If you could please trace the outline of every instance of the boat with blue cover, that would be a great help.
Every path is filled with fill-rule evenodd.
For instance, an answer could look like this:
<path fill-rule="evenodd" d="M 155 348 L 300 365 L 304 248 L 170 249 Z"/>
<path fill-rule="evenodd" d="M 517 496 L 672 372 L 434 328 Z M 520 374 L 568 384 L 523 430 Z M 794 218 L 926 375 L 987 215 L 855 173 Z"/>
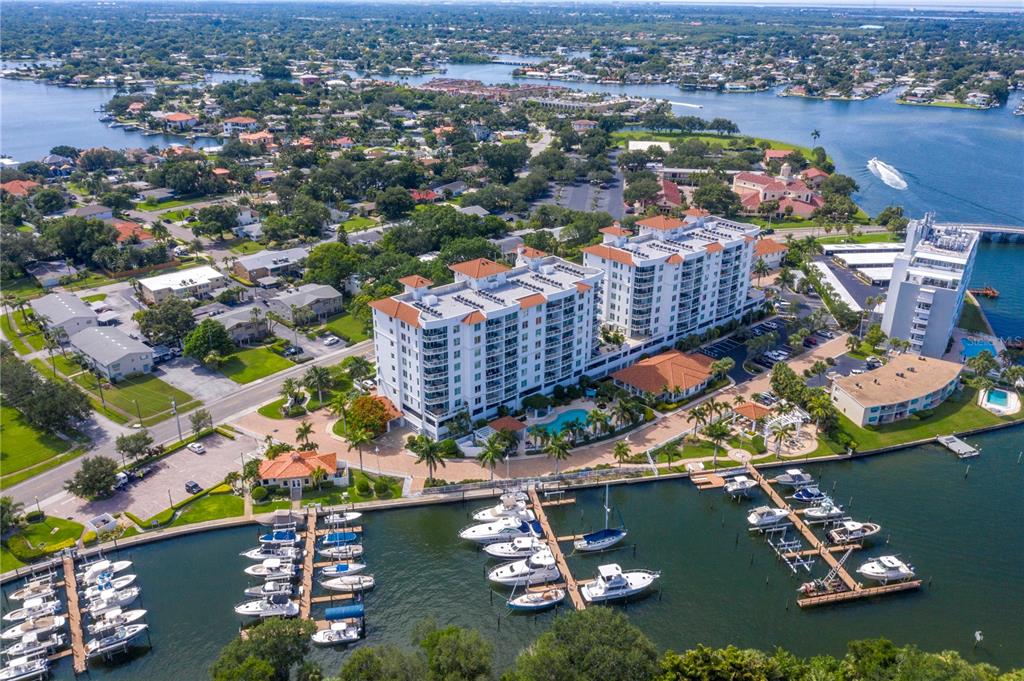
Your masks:
<path fill-rule="evenodd" d="M 809 486 L 798 489 L 794 494 L 792 498 L 797 501 L 804 503 L 820 503 L 827 500 L 828 496 L 815 486 Z"/>
<path fill-rule="evenodd" d="M 263 534 L 259 538 L 259 542 L 263 544 L 279 546 L 285 546 L 297 544 L 299 540 L 298 533 L 292 528 L 287 530 L 277 530 Z"/>
<path fill-rule="evenodd" d="M 350 562 L 352 563 L 340 563 L 321 568 L 321 575 L 325 577 L 333 577 L 337 576 L 357 574 L 365 570 L 367 566 L 362 563 Z"/>
<path fill-rule="evenodd" d="M 342 531 L 338 532 L 331 532 L 321 538 L 321 546 L 326 547 L 340 545 L 345 545 L 354 543 L 358 541 L 358 535 L 353 532 L 347 532 Z"/>
<path fill-rule="evenodd" d="M 619 528 L 609 528 L 609 515 L 611 510 L 609 504 L 609 486 L 606 484 L 606 495 L 604 507 L 605 515 L 605 528 L 586 534 L 574 541 L 573 546 L 576 551 L 587 552 L 593 552 L 608 549 L 626 537 L 627 531 L 621 523 Z"/>
<path fill-rule="evenodd" d="M 529 520 L 510 517 L 504 517 L 494 522 L 472 525 L 462 529 L 458 534 L 461 539 L 483 544 L 502 542 L 508 542 L 518 537 L 531 536 L 542 536 L 543 532 L 539 522 L 533 516 L 533 512 L 529 512 Z"/>

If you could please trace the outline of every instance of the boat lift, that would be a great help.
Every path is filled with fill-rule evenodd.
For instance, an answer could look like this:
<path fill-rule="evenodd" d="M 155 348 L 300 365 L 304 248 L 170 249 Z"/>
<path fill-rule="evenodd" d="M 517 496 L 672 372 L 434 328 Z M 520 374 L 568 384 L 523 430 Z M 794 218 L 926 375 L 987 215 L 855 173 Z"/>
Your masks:
<path fill-rule="evenodd" d="M 788 526 L 765 528 L 766 541 L 782 562 L 784 562 L 794 574 L 798 574 L 798 569 L 802 567 L 805 571 L 810 572 L 816 560 L 812 557 L 800 555 L 801 544 L 800 540 L 788 538 Z"/>

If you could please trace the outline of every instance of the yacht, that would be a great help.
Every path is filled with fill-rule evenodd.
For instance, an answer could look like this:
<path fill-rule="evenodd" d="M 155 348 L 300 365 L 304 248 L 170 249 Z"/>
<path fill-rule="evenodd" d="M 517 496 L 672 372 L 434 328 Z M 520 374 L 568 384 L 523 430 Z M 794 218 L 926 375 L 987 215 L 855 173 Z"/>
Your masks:
<path fill-rule="evenodd" d="M 776 526 L 789 523 L 788 517 L 789 513 L 787 510 L 766 506 L 761 506 L 752 510 L 747 517 L 748 523 L 753 529 L 757 529 Z"/>
<path fill-rule="evenodd" d="M 482 522 L 488 522 L 504 517 L 522 517 L 528 509 L 527 501 L 514 494 L 502 494 L 498 504 L 494 506 L 482 509 L 473 514 L 472 518 L 477 521 Z"/>
<path fill-rule="evenodd" d="M 87 628 L 89 634 L 96 635 L 124 626 L 134 623 L 142 619 L 148 612 L 143 609 L 136 609 L 123 611 L 119 608 L 114 608 L 105 612 L 91 624 Z"/>
<path fill-rule="evenodd" d="M 823 503 L 830 498 L 816 486 L 805 486 L 796 490 L 792 497 L 793 499 L 802 503 Z"/>
<path fill-rule="evenodd" d="M 258 585 L 249 587 L 244 590 L 244 595 L 256 598 L 265 598 L 273 595 L 277 595 L 281 594 L 289 596 L 293 595 L 295 590 L 292 584 L 287 581 L 280 581 L 270 580 Z"/>
<path fill-rule="evenodd" d="M 514 558 L 524 558 L 532 555 L 546 546 L 544 541 L 535 536 L 516 537 L 510 542 L 493 543 L 484 546 L 483 551 L 492 557 L 509 559 Z"/>
<path fill-rule="evenodd" d="M 4 613 L 2 619 L 7 622 L 20 622 L 31 619 L 53 615 L 62 610 L 62 603 L 57 600 L 46 600 L 39 597 L 25 600 L 23 607 Z"/>
<path fill-rule="evenodd" d="M 359 512 L 345 512 L 343 513 L 335 513 L 328 515 L 325 519 L 325 523 L 330 526 L 333 525 L 342 525 L 351 523 L 358 519 L 363 515 Z"/>
<path fill-rule="evenodd" d="M 605 517 L 604 528 L 586 534 L 573 542 L 574 550 L 582 552 L 590 552 L 601 551 L 611 547 L 626 537 L 627 531 L 624 526 L 609 528 L 609 517 L 611 509 L 609 505 L 609 485 L 606 485 L 606 491 L 604 507 Z"/>
<path fill-rule="evenodd" d="M 107 593 L 97 599 L 90 601 L 86 609 L 87 613 L 94 618 L 104 613 L 109 610 L 116 608 L 120 609 L 134 602 L 142 591 L 137 587 L 129 587 L 129 588 L 114 592 Z"/>
<path fill-rule="evenodd" d="M 724 492 L 729 495 L 735 497 L 749 495 L 750 491 L 757 486 L 757 482 L 744 475 L 738 475 L 727 481 L 724 487 Z"/>
<path fill-rule="evenodd" d="M 264 534 L 259 537 L 259 543 L 276 546 L 292 546 L 298 543 L 300 540 L 298 533 L 293 529 L 288 529 L 284 530 L 275 530 Z"/>
<path fill-rule="evenodd" d="M 828 498 L 819 504 L 806 509 L 803 513 L 804 518 L 811 522 L 818 522 L 838 519 L 844 517 L 845 513 L 844 509 Z"/>
<path fill-rule="evenodd" d="M 854 542 L 859 542 L 880 532 L 880 525 L 873 523 L 863 523 L 851 520 L 847 520 L 842 522 L 839 526 L 831 530 L 828 534 L 829 541 L 835 544 L 844 544 Z"/>
<path fill-rule="evenodd" d="M 545 547 L 528 558 L 504 564 L 493 569 L 488 575 L 489 580 L 496 583 L 511 586 L 531 585 L 561 580 L 561 575 L 554 557 L 549 547 Z"/>
<path fill-rule="evenodd" d="M 96 584 L 85 589 L 83 595 L 86 600 L 93 600 L 100 597 L 106 593 L 126 588 L 135 582 L 137 578 L 136 575 L 132 574 L 101 581 Z"/>
<path fill-rule="evenodd" d="M 337 564 L 328 566 L 321 568 L 321 575 L 324 577 L 332 577 L 359 574 L 368 566 L 362 563 L 339 563 Z"/>
<path fill-rule="evenodd" d="M 372 590 L 375 586 L 375 581 L 373 575 L 349 575 L 334 577 L 320 581 L 320 585 L 324 588 L 329 590 L 350 593 L 354 593 Z"/>
<path fill-rule="evenodd" d="M 112 653 L 124 649 L 149 628 L 146 623 L 138 623 L 119 627 L 111 634 L 104 637 L 91 640 L 86 643 L 86 652 L 90 658 Z"/>
<path fill-rule="evenodd" d="M 345 545 L 340 545 L 318 548 L 317 553 L 322 557 L 333 560 L 347 560 L 361 557 L 364 551 L 362 544 L 349 544 Z"/>
<path fill-rule="evenodd" d="M 518 537 L 533 536 L 538 536 L 542 534 L 539 524 L 534 518 L 532 511 L 527 511 L 527 518 L 523 519 L 508 517 L 502 518 L 493 522 L 473 525 L 465 528 L 459 532 L 459 538 L 483 544 L 509 541 Z"/>
<path fill-rule="evenodd" d="M 53 633 L 46 637 L 42 637 L 35 633 L 30 633 L 23 636 L 19 642 L 5 649 L 4 654 L 10 658 L 15 658 L 24 656 L 47 655 L 52 651 L 65 646 L 65 636 L 61 633 Z"/>
<path fill-rule="evenodd" d="M 508 605 L 510 609 L 520 611 L 538 611 L 552 607 L 563 601 L 566 595 L 566 590 L 559 588 L 552 588 L 541 591 L 528 592 L 508 600 Z"/>
<path fill-rule="evenodd" d="M 279 559 L 272 558 L 265 560 L 260 564 L 247 567 L 244 571 L 247 575 L 269 579 L 292 579 L 298 571 L 298 566 L 293 563 Z"/>
<path fill-rule="evenodd" d="M 111 561 L 105 559 L 83 566 L 83 570 L 79 571 L 76 575 L 83 584 L 93 584 L 103 580 L 112 578 L 114 575 L 127 569 L 133 565 L 131 561 L 124 560 L 120 561 Z"/>
<path fill-rule="evenodd" d="M 777 484 L 798 488 L 813 484 L 815 479 L 808 474 L 804 473 L 801 469 L 787 469 L 783 474 L 776 477 L 773 481 Z"/>
<path fill-rule="evenodd" d="M 339 532 L 331 532 L 321 537 L 320 546 L 327 547 L 338 545 L 343 545 L 352 544 L 358 542 L 359 538 L 357 534 L 353 532 L 337 531 Z"/>
<path fill-rule="evenodd" d="M 646 590 L 660 577 L 660 573 L 648 570 L 632 570 L 624 573 L 618 564 L 608 564 L 599 566 L 597 578 L 583 585 L 580 589 L 581 594 L 585 601 L 592 603 L 621 599 L 640 593 Z"/>
<path fill-rule="evenodd" d="M 241 553 L 240 555 L 251 560 L 260 561 L 270 558 L 276 558 L 288 560 L 296 560 L 302 557 L 304 552 L 301 548 L 293 546 L 277 546 L 269 544 L 261 544 L 260 546 Z"/>
<path fill-rule="evenodd" d="M 39 635 L 47 634 L 63 627 L 66 622 L 66 617 L 59 615 L 53 615 L 27 620 L 5 630 L 0 635 L 0 639 L 5 640 L 20 640 L 25 634 L 32 633 Z"/>
<path fill-rule="evenodd" d="M 334 645 L 345 644 L 357 641 L 360 637 L 360 630 L 359 626 L 351 622 L 332 622 L 329 628 L 320 630 L 314 633 L 311 638 L 314 644 L 321 645 Z"/>
<path fill-rule="evenodd" d="M 22 601 L 37 597 L 48 598 L 54 594 L 55 590 L 52 577 L 48 576 L 41 579 L 30 581 L 20 588 L 14 591 L 9 597 L 11 600 Z"/>
<path fill-rule="evenodd" d="M 10 660 L 0 671 L 0 681 L 28 681 L 32 679 L 38 679 L 42 678 L 48 674 L 49 662 L 47 659 L 38 657 L 32 658 L 26 656 Z"/>
<path fill-rule="evenodd" d="M 866 562 L 855 571 L 866 578 L 885 584 L 891 581 L 901 581 L 913 578 L 915 574 L 912 566 L 900 560 L 895 556 L 888 555 Z"/>
<path fill-rule="evenodd" d="M 296 617 L 299 612 L 299 606 L 297 601 L 290 599 L 286 594 L 278 594 L 237 604 L 234 609 L 237 614 L 247 617 L 252 617 L 261 619 L 271 617 Z"/>

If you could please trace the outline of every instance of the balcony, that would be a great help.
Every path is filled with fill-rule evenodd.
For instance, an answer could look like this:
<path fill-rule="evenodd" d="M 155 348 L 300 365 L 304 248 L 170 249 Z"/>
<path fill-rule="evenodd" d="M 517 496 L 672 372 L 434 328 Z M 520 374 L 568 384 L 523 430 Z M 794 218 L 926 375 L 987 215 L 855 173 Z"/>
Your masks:
<path fill-rule="evenodd" d="M 448 363 L 448 358 L 446 354 L 445 355 L 423 356 L 422 362 L 424 367 L 447 367 Z"/>

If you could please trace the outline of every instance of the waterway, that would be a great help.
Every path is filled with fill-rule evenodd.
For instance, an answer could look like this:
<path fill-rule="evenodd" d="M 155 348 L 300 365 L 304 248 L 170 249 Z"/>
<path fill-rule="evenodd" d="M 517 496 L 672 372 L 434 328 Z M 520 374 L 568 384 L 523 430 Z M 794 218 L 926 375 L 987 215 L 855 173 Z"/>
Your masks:
<path fill-rule="evenodd" d="M 1024 666 L 1024 630 L 1019 625 L 1019 604 L 1024 601 L 1020 564 L 1024 551 L 1024 535 L 1017 526 L 1024 515 L 1024 466 L 1017 463 L 1024 428 L 1016 428 L 967 439 L 984 450 L 982 456 L 968 464 L 935 445 L 894 454 L 807 467 L 859 519 L 881 523 L 884 539 L 851 559 L 854 567 L 867 557 L 896 552 L 914 565 L 926 584 L 920 591 L 805 611 L 795 605 L 796 587 L 805 578 L 792 576 L 759 538 L 747 534 L 744 513 L 762 497 L 739 505 L 717 492 L 698 492 L 685 480 L 611 487 L 611 503 L 629 528 L 628 547 L 602 556 L 573 556 L 568 559 L 576 577 L 590 577 L 603 562 L 661 570 L 660 592 L 628 605 L 624 611 L 662 650 L 690 648 L 698 643 L 765 648 L 783 646 L 803 655 L 842 653 L 848 640 L 880 636 L 932 650 L 955 649 L 969 659 L 1006 668 Z M 507 615 L 500 594 L 492 596 L 483 572 L 489 563 L 472 546 L 460 543 L 455 536 L 481 502 L 369 513 L 364 517 L 366 558 L 379 587 L 367 597 L 368 637 L 362 645 L 390 642 L 407 647 L 415 624 L 425 616 L 446 624 L 477 628 L 495 644 L 497 665 L 503 668 L 550 624 L 553 613 L 534 616 Z M 219 651 L 238 631 L 232 606 L 242 599 L 244 560 L 236 554 L 254 544 L 256 529 L 247 527 L 195 535 L 136 548 L 130 552 L 149 611 L 153 649 L 119 665 L 93 668 L 93 678 L 161 681 L 202 678 Z M 601 524 L 602 488 L 577 493 L 577 504 L 548 509 L 556 532 L 569 535 Z M 328 674 L 336 672 L 346 652 L 317 650 L 313 653 Z M 55 678 L 71 678 L 70 665 L 62 662 Z M 984 643 L 974 648 L 974 631 L 983 631 Z"/>

